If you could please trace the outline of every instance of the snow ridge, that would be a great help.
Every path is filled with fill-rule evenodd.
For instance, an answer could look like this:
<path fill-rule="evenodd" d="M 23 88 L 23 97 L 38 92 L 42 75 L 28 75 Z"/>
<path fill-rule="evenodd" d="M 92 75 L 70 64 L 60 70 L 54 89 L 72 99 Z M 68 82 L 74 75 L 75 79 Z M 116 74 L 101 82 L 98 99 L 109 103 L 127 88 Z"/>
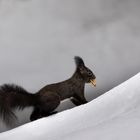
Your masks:
<path fill-rule="evenodd" d="M 139 97 L 140 89 L 140 73 L 135 76 L 118 86 L 109 91 L 103 95 L 92 101 L 87 104 L 68 110 L 49 117 L 38 120 L 14 129 L 10 131 L 6 132 L 0 134 L 0 139 L 4 140 L 8 140 L 8 139 L 12 140 L 19 139 L 29 139 L 27 140 L 34 139 L 41 139 L 58 140 L 63 138 L 66 139 L 71 139 L 69 138 L 76 139 L 75 140 L 80 138 L 82 132 L 83 137 L 85 137 L 87 133 L 88 133 L 89 140 L 91 139 L 99 133 L 99 131 L 97 131 L 99 127 L 104 127 L 109 121 L 112 124 L 117 121 L 123 120 L 123 118 L 128 118 L 129 121 L 129 116 L 131 116 L 132 118 L 131 112 L 133 115 L 136 110 L 137 112 L 136 114 L 140 115 L 140 111 L 137 110 L 140 108 L 140 95 Z M 137 123 L 140 127 L 140 123 L 137 122 Z M 97 132 L 95 133 L 91 132 L 93 131 Z M 131 122 L 130 120 L 128 124 Z M 116 134 L 114 131 L 114 135 Z M 85 136 L 84 134 L 85 131 Z"/>

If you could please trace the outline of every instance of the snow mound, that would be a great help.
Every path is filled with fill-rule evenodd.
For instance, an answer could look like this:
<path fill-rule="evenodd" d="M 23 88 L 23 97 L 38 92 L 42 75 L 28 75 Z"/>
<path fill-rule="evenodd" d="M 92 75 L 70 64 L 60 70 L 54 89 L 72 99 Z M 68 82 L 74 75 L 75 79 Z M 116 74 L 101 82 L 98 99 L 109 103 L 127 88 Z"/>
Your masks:
<path fill-rule="evenodd" d="M 140 73 L 118 86 L 109 91 L 103 95 L 92 101 L 86 104 L 57 114 L 49 117 L 38 120 L 6 132 L 0 134 L 0 139 L 3 140 L 26 140 L 26 139 L 30 140 L 34 139 L 35 140 L 41 139 L 42 140 L 78 140 L 76 139 L 85 140 L 85 139 L 92 140 L 94 139 L 99 140 L 115 140 L 113 139 L 122 140 L 126 139 L 129 140 L 136 139 L 134 140 L 140 139 L 139 128 L 140 130 Z"/>

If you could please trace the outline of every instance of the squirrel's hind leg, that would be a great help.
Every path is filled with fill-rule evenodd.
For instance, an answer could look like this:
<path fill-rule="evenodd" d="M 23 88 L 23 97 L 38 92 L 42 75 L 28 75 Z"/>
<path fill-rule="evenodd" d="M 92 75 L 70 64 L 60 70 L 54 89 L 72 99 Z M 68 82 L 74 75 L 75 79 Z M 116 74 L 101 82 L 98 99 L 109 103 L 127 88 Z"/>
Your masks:
<path fill-rule="evenodd" d="M 43 96 L 40 97 L 40 102 L 38 107 L 35 107 L 35 108 L 33 112 L 30 117 L 30 120 L 33 121 L 40 118 L 49 116 L 57 113 L 58 112 L 54 111 L 59 105 L 61 100 L 60 99 L 59 95 L 55 94 L 57 93 L 50 92 L 46 92 L 48 93 L 44 93 Z"/>

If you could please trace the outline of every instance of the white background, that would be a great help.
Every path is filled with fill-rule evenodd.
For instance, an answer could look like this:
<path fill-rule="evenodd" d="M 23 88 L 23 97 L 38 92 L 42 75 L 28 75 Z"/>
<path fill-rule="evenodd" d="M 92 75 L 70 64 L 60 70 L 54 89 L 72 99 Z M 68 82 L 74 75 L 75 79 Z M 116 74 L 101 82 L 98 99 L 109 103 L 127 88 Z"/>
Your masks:
<path fill-rule="evenodd" d="M 140 66 L 139 58 L 140 56 L 140 15 L 139 17 L 140 9 L 140 1 L 136 0 L 84 0 L 0 0 L 0 84 L 7 83 L 14 83 L 22 86 L 29 91 L 34 93 L 47 84 L 62 81 L 68 78 L 73 74 L 75 67 L 73 57 L 77 55 L 81 56 L 85 60 L 85 64 L 91 68 L 97 77 L 97 87 L 96 89 L 89 85 L 86 86 L 86 97 L 89 101 L 95 98 L 139 72 Z M 25 111 L 22 116 L 21 123 L 28 121 L 26 117 L 29 111 Z M 59 110 L 63 110 L 62 108 L 68 108 L 73 105 L 68 102 Z M 4 126 L 0 125 L 0 129 L 4 130 Z"/>

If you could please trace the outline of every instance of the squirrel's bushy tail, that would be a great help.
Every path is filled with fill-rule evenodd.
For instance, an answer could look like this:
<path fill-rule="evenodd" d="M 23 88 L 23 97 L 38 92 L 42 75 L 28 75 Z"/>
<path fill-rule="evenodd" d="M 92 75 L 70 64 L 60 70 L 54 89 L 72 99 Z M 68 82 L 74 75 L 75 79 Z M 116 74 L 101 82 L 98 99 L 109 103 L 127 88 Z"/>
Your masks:
<path fill-rule="evenodd" d="M 17 118 L 15 114 L 13 112 L 8 106 L 4 105 L 0 105 L 0 115 L 2 119 L 2 121 L 4 121 L 7 126 L 12 126 Z M 0 103 L 1 103 L 1 102 L 0 101 Z"/>
<path fill-rule="evenodd" d="M 36 102 L 36 95 L 34 94 L 32 94 L 26 91 L 26 90 L 19 86 L 11 84 L 12 85 L 8 84 L 3 84 L 5 85 L 0 86 L 0 116 L 7 126 L 10 126 L 14 124 L 14 122 L 16 119 L 17 118 L 13 111 L 13 110 L 17 108 L 20 109 L 24 109 L 26 107 L 30 106 L 34 106 Z"/>

